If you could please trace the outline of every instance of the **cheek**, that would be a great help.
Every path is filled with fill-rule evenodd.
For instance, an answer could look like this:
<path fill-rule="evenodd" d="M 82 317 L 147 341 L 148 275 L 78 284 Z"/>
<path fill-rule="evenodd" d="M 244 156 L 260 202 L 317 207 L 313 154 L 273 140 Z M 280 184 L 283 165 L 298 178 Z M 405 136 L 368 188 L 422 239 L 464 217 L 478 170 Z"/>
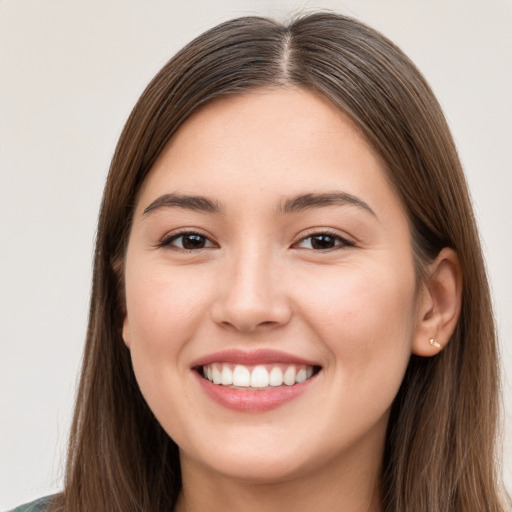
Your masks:
<path fill-rule="evenodd" d="M 202 316 L 201 295 L 198 291 L 197 283 L 184 271 L 172 271 L 164 266 L 146 265 L 134 258 L 127 260 L 125 285 L 127 314 L 125 322 L 125 340 L 129 346 L 134 372 L 141 391 L 150 408 L 162 425 L 176 425 L 175 412 L 171 421 L 168 416 L 169 411 L 177 411 L 181 414 L 187 414 L 187 389 L 184 384 L 187 378 L 188 367 L 183 363 L 187 349 Z"/>
<path fill-rule="evenodd" d="M 349 385 L 354 381 L 351 376 L 358 375 L 371 377 L 372 372 L 385 373 L 400 380 L 410 355 L 415 323 L 415 297 L 416 289 L 413 265 L 398 266 L 386 266 L 386 272 L 380 272 L 378 265 L 354 266 L 335 270 L 331 275 L 315 276 L 308 282 L 303 283 L 301 298 L 304 314 L 311 328 L 316 332 L 332 355 L 331 359 L 335 365 L 339 366 Z M 375 380 L 370 378 L 370 383 Z"/>
<path fill-rule="evenodd" d="M 183 410 L 184 406 L 182 402 L 187 390 L 183 383 L 186 382 L 188 367 L 184 363 L 189 345 L 204 314 L 199 284 L 185 269 L 173 270 L 163 265 L 148 265 L 146 260 L 139 261 L 135 257 L 127 259 L 125 288 L 127 315 L 125 321 L 125 340 L 129 347 L 134 372 L 141 391 L 150 407 L 163 425 L 167 423 L 165 416 L 167 410 Z"/>
<path fill-rule="evenodd" d="M 326 292 L 323 286 L 322 291 L 310 296 L 308 321 L 310 327 L 315 331 L 330 354 L 326 375 L 329 380 L 330 397 L 333 404 L 337 404 L 331 412 L 336 419 L 331 435 L 339 436 L 337 425 L 344 425 L 345 435 L 357 437 L 371 425 L 377 425 L 385 418 L 402 382 L 410 356 L 414 326 L 415 280 L 413 270 L 390 272 L 384 275 L 376 271 L 368 271 L 369 267 L 364 269 L 352 268 L 337 274 L 336 281 L 334 275 Z M 346 418 L 349 410 L 350 420 Z"/>
<path fill-rule="evenodd" d="M 176 271 L 172 272 L 167 268 L 153 269 L 149 272 L 145 272 L 143 267 L 139 266 L 135 262 L 133 266 L 136 270 L 127 274 L 126 286 L 127 322 L 131 348 L 135 349 L 139 346 L 143 346 L 147 350 L 157 353 L 163 353 L 177 350 L 188 336 L 201 312 L 201 305 L 204 301 L 204 291 L 189 272 Z"/>

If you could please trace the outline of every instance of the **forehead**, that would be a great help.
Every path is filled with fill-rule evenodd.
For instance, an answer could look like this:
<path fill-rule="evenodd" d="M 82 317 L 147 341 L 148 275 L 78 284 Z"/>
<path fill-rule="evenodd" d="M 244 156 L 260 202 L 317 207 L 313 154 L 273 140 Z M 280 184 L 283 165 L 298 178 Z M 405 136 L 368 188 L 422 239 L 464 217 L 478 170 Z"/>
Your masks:
<path fill-rule="evenodd" d="M 190 117 L 167 144 L 147 177 L 140 195 L 148 201 L 163 193 L 191 193 L 209 195 L 213 194 L 221 201 L 237 196 L 241 202 L 257 191 L 261 194 L 288 195 L 341 189 L 352 194 L 372 193 L 368 189 L 389 188 L 381 160 L 353 122 L 329 101 L 318 94 L 299 89 L 274 89 L 257 91 L 239 96 L 215 100 Z"/>

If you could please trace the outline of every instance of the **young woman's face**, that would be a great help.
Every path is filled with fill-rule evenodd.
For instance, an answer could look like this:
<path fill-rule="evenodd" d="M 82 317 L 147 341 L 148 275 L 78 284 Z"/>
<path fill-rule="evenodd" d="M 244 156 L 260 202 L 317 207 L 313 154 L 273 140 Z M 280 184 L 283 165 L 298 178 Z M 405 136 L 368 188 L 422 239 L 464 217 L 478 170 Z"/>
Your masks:
<path fill-rule="evenodd" d="M 126 310 L 123 332 L 141 391 L 159 422 L 180 448 L 182 463 L 185 467 L 255 481 L 273 481 L 344 467 L 354 471 L 380 462 L 389 410 L 404 375 L 416 326 L 416 283 L 408 221 L 395 192 L 386 179 L 382 163 L 354 125 L 327 101 L 307 91 L 286 88 L 218 100 L 192 116 L 167 145 L 143 185 L 135 212 L 125 262 Z"/>

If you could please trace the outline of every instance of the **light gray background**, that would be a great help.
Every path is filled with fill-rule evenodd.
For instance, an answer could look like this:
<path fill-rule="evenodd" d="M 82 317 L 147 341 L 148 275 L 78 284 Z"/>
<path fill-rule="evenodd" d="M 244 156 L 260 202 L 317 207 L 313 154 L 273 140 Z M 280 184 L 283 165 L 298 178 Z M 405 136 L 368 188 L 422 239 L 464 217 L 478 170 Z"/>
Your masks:
<path fill-rule="evenodd" d="M 502 342 L 506 405 L 504 471 L 508 489 L 512 488 L 512 350 L 510 346 L 512 327 L 512 4 L 510 0 L 458 0 L 260 1 L 254 0 L 126 1 L 0 0 L 0 173 L 0 433 L 0 510 L 60 489 L 63 459 L 86 323 L 95 223 L 104 181 L 117 138 L 128 113 L 147 82 L 175 51 L 197 34 L 223 20 L 243 14 L 259 14 L 285 17 L 289 13 L 320 6 L 352 15 L 377 28 L 396 42 L 420 67 L 438 95 L 451 125 L 469 180 L 482 233 L 493 290 Z"/>

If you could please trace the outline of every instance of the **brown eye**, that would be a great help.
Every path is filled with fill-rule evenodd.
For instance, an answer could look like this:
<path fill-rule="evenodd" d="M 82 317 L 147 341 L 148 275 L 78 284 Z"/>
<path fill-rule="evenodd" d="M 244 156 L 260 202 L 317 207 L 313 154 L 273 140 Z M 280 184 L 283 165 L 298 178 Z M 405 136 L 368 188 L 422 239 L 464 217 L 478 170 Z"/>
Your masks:
<path fill-rule="evenodd" d="M 165 241 L 162 245 L 167 246 L 175 247 L 180 249 L 189 250 L 198 250 L 206 248 L 214 247 L 214 244 L 206 237 L 200 234 L 196 233 L 181 233 L 171 237 Z"/>
<path fill-rule="evenodd" d="M 320 235 L 315 235 L 310 237 L 310 242 L 313 249 L 318 250 L 326 249 L 330 249 L 336 246 L 337 241 L 333 236 L 327 235 L 322 234 Z"/>
<path fill-rule="evenodd" d="M 305 237 L 295 246 L 299 248 L 310 249 L 319 251 L 345 247 L 349 246 L 353 246 L 353 244 L 337 235 L 326 233 L 318 233 Z"/>

